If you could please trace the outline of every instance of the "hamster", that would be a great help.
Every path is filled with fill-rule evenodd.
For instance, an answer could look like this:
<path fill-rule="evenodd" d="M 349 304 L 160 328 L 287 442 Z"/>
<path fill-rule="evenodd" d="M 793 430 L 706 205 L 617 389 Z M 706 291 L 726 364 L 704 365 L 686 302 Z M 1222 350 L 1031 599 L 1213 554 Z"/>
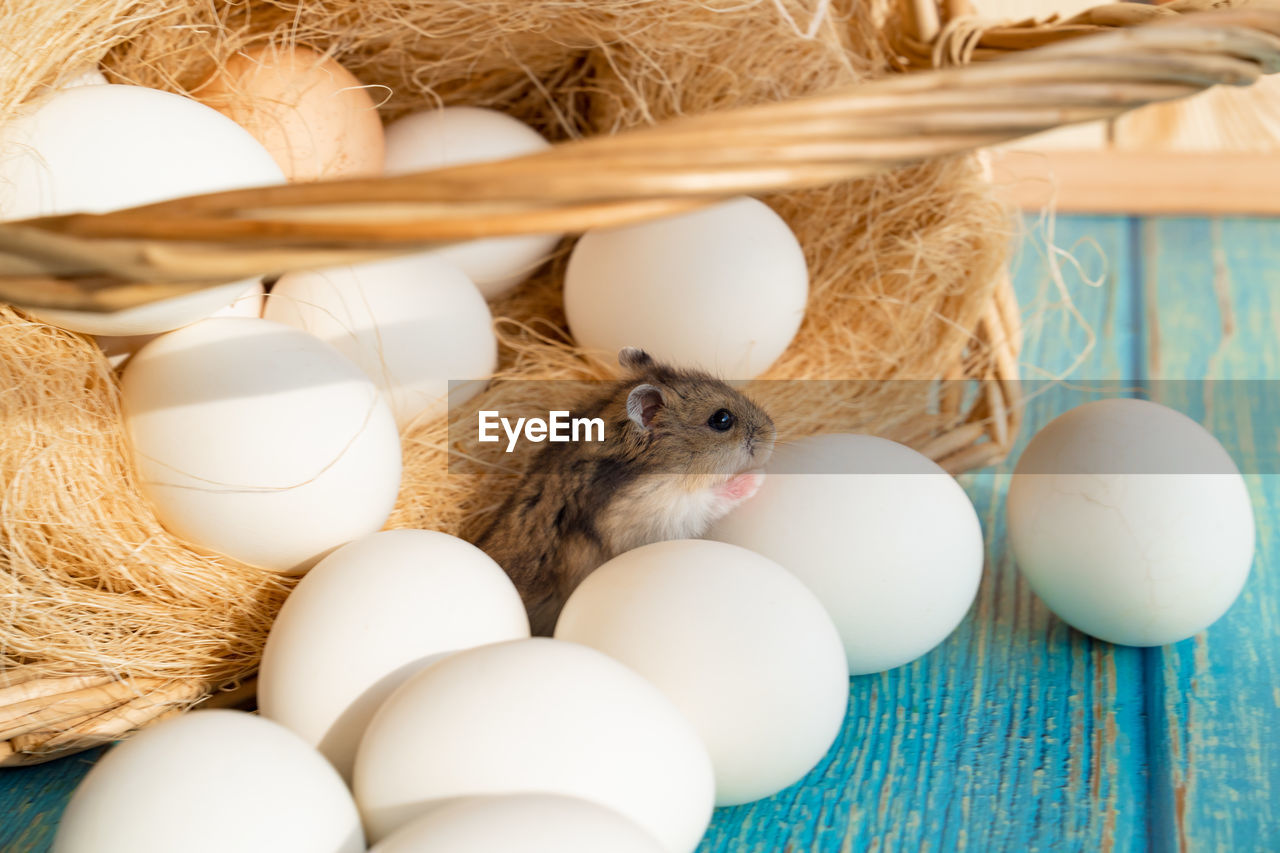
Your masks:
<path fill-rule="evenodd" d="M 586 576 L 615 555 L 651 542 L 700 536 L 733 507 L 754 495 L 762 480 L 761 470 L 771 455 L 776 434 L 773 421 L 763 409 L 724 382 L 705 373 L 662 365 L 640 349 L 622 349 L 618 361 L 628 374 L 575 410 L 573 415 L 604 418 L 604 442 L 548 444 L 535 455 L 521 480 L 475 543 L 508 572 L 526 605 L 534 635 L 549 635 L 568 596 Z"/>

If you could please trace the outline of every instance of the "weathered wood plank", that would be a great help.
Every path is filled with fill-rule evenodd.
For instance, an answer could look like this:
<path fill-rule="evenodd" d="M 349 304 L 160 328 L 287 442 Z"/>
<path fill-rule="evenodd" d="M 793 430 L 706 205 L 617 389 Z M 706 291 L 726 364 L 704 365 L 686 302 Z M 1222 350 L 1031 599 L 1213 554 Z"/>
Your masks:
<path fill-rule="evenodd" d="M 1152 719 L 1153 775 L 1152 810 L 1160 849 L 1202 851 L 1280 851 L 1280 579 L 1280 469 L 1276 465 L 1280 431 L 1280 220 L 1153 220 L 1144 226 L 1143 243 L 1149 250 L 1145 275 L 1150 335 L 1143 365 L 1155 398 L 1188 413 L 1224 440 L 1247 477 L 1254 502 L 1258 548 L 1252 574 L 1239 600 L 1223 619 L 1191 640 L 1150 652 L 1149 685 Z M 1213 383 L 1162 381 L 1203 378 L 1234 380 Z"/>
<path fill-rule="evenodd" d="M 104 750 L 98 749 L 38 766 L 0 770 L 0 853 L 43 853 L 50 848 L 58 820 L 73 790 Z"/>

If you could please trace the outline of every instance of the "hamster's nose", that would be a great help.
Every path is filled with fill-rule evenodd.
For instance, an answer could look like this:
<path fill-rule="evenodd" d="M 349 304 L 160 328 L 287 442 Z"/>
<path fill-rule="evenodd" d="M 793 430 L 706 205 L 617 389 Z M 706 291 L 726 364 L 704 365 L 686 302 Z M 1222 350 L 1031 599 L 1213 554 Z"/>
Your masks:
<path fill-rule="evenodd" d="M 753 430 L 746 436 L 745 443 L 746 449 L 751 456 L 756 456 L 759 450 L 768 446 L 769 442 L 765 441 L 761 441 L 757 433 Z"/>
<path fill-rule="evenodd" d="M 771 457 L 775 438 L 773 430 L 761 430 L 756 427 L 752 427 L 746 440 L 746 448 L 753 458 L 759 457 L 762 464 Z M 761 431 L 766 434 L 761 436 Z"/>

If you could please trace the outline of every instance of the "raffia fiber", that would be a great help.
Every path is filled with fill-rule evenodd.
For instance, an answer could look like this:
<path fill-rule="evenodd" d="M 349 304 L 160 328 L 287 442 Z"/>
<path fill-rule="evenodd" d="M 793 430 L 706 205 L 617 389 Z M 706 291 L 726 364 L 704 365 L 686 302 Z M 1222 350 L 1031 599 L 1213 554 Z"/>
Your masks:
<path fill-rule="evenodd" d="M 92 667 L 112 673 L 163 678 L 230 679 L 251 671 L 272 616 L 292 584 L 275 574 L 221 557 L 198 555 L 167 534 L 148 510 L 135 482 L 120 419 L 117 381 L 94 344 L 79 336 L 26 320 L 6 306 L 0 311 L 0 482 L 4 486 L 0 514 L 0 600 L 3 604 L 1 659 L 5 668 L 35 663 L 43 674 L 77 675 Z"/>

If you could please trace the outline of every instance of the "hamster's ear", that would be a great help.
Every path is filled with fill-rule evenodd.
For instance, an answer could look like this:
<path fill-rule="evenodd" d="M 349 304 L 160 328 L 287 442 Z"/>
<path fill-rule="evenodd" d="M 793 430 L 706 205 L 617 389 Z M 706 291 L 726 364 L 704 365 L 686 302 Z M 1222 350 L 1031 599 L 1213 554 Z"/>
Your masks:
<path fill-rule="evenodd" d="M 638 371 L 653 363 L 652 357 L 642 349 L 634 347 L 626 347 L 620 350 L 618 358 L 619 364 L 624 368 L 634 371 Z"/>
<path fill-rule="evenodd" d="M 630 419 L 640 427 L 645 430 L 649 429 L 655 415 L 664 405 L 663 393 L 656 387 L 649 384 L 641 384 L 632 389 L 627 398 L 627 413 Z"/>

